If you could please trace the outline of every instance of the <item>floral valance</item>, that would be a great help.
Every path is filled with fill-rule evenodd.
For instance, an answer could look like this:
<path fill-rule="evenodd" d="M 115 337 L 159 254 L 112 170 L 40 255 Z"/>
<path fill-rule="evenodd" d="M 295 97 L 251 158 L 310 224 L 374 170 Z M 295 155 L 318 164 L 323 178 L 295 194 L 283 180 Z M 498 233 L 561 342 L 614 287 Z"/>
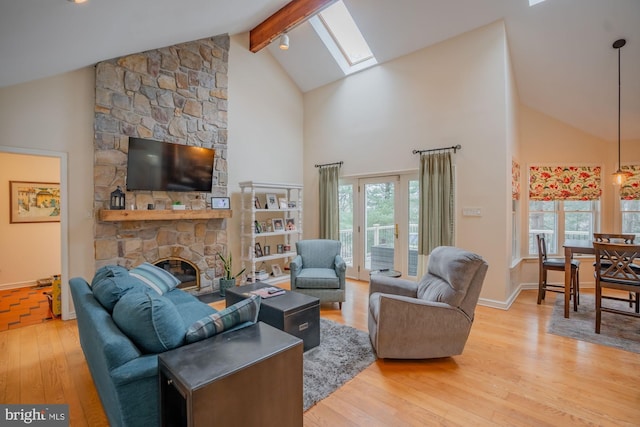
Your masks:
<path fill-rule="evenodd" d="M 514 160 L 512 160 L 512 200 L 519 200 L 520 196 L 520 165 Z"/>
<path fill-rule="evenodd" d="M 624 200 L 640 200 L 640 165 L 631 165 L 627 166 L 622 166 L 621 169 L 626 172 L 630 172 L 631 175 L 627 177 L 625 181 L 622 185 L 620 189 L 620 198 Z"/>
<path fill-rule="evenodd" d="M 543 200 L 547 201 L 556 200 L 595 200 L 599 199 L 602 193 L 601 184 L 601 167 L 597 166 L 531 166 L 529 170 L 529 200 Z"/>

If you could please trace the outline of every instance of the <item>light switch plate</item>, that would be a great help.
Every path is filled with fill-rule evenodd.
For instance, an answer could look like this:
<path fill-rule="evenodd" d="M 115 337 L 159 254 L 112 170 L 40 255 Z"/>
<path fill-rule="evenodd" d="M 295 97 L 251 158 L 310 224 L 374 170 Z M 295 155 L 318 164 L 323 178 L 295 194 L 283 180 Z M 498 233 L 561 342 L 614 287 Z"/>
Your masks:
<path fill-rule="evenodd" d="M 467 216 L 480 217 L 482 216 L 481 208 L 477 207 L 467 207 L 463 208 L 463 216 Z"/>

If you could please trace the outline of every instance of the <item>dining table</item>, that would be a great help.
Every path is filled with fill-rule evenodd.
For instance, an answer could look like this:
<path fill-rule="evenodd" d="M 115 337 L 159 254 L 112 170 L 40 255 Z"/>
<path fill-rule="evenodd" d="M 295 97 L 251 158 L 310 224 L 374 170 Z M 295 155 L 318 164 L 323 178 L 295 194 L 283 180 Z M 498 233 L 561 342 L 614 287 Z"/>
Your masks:
<path fill-rule="evenodd" d="M 571 261 L 574 254 L 596 254 L 593 245 L 593 240 L 575 240 L 569 239 L 564 242 L 565 267 L 564 290 L 564 317 L 569 318 L 570 311 L 571 281 Z"/>

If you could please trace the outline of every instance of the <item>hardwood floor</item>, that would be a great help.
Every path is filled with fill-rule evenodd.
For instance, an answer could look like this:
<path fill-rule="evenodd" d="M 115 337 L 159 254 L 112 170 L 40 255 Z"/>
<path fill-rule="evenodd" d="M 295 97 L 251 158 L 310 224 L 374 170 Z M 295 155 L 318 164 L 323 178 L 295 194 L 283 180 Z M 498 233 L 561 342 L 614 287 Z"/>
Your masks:
<path fill-rule="evenodd" d="M 552 310 L 553 294 L 543 305 L 537 306 L 535 291 L 523 291 L 509 311 L 478 307 L 475 322 L 464 353 L 457 357 L 422 361 L 378 360 L 354 379 L 304 414 L 304 426 L 423 426 L 427 425 L 494 426 L 640 425 L 640 355 L 545 333 Z M 107 422 L 80 347 L 75 321 L 56 321 L 0 332 L 0 403 L 69 403 L 71 426 L 105 426 Z M 336 306 L 322 306 L 321 316 L 364 330 L 366 329 L 368 283 L 349 281 L 347 301 L 340 312 Z"/>

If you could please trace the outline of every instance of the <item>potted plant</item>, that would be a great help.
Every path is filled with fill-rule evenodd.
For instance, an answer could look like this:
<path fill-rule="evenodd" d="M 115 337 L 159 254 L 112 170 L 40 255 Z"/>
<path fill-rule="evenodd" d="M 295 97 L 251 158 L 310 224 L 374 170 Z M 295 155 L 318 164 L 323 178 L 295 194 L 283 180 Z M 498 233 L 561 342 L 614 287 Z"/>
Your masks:
<path fill-rule="evenodd" d="M 234 275 L 232 275 L 232 257 L 231 253 L 226 259 L 222 254 L 218 253 L 217 254 L 223 262 L 224 273 L 223 276 L 220 280 L 220 296 L 225 296 L 226 289 L 236 285 L 236 278 L 242 274 L 247 268 L 243 268 L 241 271 Z"/>

